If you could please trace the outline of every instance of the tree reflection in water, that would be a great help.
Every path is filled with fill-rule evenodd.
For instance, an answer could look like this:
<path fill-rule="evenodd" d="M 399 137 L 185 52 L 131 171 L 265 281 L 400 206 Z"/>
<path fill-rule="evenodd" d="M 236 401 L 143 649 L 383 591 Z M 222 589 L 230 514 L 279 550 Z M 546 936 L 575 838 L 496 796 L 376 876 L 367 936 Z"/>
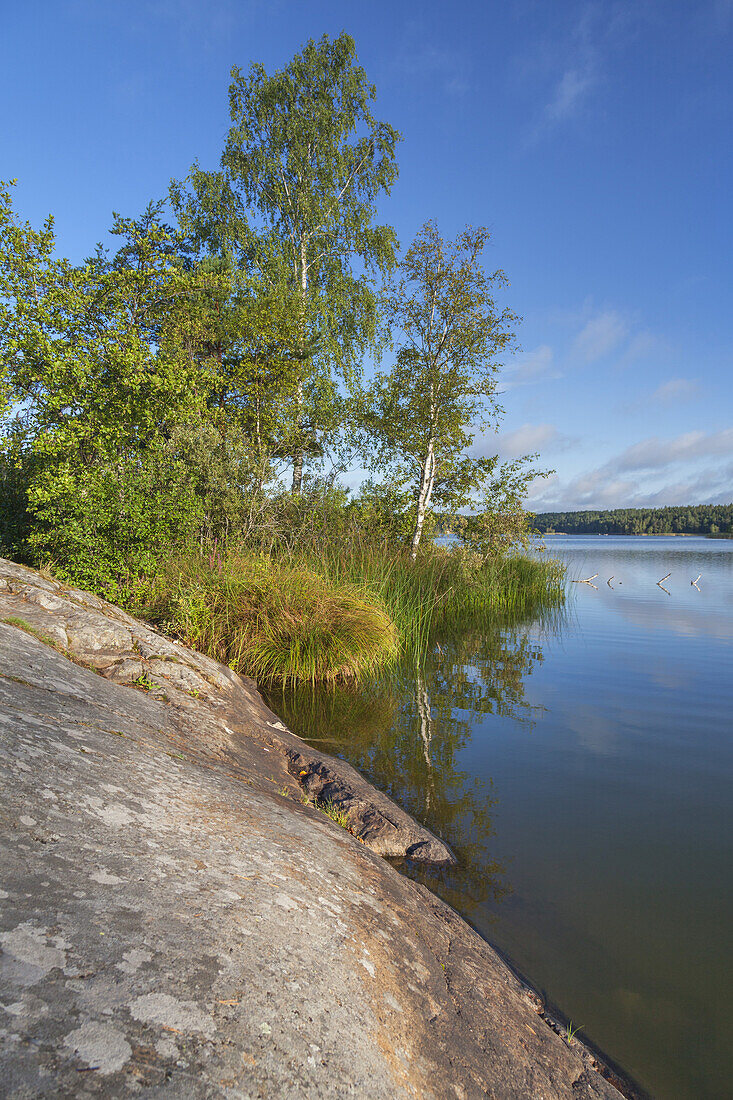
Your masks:
<path fill-rule="evenodd" d="M 543 656 L 540 646 L 530 638 L 526 625 L 476 630 L 441 638 L 422 662 L 407 662 L 371 682 L 355 687 L 317 688 L 302 686 L 269 691 L 269 703 L 292 730 L 316 747 L 346 759 L 422 823 L 450 844 L 460 862 L 454 869 L 431 870 L 408 864 L 400 869 L 430 887 L 470 918 L 473 909 L 490 901 L 497 902 L 510 891 L 503 866 L 491 859 L 492 815 L 497 799 L 491 780 L 471 779 L 456 763 L 480 717 L 492 714 L 514 718 L 531 727 L 534 711 L 525 698 L 524 681 Z"/>

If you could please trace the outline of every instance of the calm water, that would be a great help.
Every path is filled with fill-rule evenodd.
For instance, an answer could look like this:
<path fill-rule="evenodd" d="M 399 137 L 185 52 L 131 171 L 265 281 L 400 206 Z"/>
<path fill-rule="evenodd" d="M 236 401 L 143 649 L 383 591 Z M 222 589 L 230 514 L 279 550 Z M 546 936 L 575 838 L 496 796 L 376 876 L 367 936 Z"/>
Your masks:
<path fill-rule="evenodd" d="M 599 574 L 592 587 L 573 583 L 566 613 L 555 622 L 527 624 L 440 640 L 425 669 L 407 667 L 362 691 L 273 701 L 293 729 L 322 749 L 343 755 L 454 846 L 461 859 L 460 871 L 424 878 L 493 942 L 594 1041 L 656 1097 L 691 1100 L 733 1097 L 733 1002 L 731 964 L 733 941 L 733 542 L 690 538 L 548 537 L 548 552 L 567 562 L 570 578 Z M 655 581 L 672 573 L 662 590 Z M 699 591 L 689 583 L 700 573 Z"/>

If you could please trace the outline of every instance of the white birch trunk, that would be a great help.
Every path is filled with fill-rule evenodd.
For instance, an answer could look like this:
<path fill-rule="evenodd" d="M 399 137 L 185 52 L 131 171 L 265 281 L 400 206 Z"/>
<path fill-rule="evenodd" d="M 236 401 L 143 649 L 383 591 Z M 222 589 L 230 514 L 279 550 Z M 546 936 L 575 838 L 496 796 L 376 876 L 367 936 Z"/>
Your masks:
<path fill-rule="evenodd" d="M 417 555 L 425 519 L 431 501 L 435 472 L 434 440 L 430 438 L 421 474 L 421 481 L 418 499 L 416 522 L 411 547 L 410 557 L 414 561 Z"/>

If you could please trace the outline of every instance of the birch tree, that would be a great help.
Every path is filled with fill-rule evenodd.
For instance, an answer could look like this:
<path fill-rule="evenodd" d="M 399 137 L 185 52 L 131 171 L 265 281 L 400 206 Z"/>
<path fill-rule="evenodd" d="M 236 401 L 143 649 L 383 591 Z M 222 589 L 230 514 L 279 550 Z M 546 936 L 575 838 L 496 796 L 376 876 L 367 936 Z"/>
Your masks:
<path fill-rule="evenodd" d="M 435 222 L 427 222 L 418 233 L 389 287 L 385 313 L 396 334 L 396 358 L 392 371 L 377 374 L 368 396 L 371 408 L 366 421 L 377 442 L 375 463 L 396 467 L 403 479 L 414 486 L 415 517 L 410 556 L 416 557 L 427 517 L 433 504 L 452 511 L 466 505 L 496 464 L 494 459 L 474 458 L 467 454 L 476 432 L 496 425 L 503 411 L 495 398 L 500 354 L 512 348 L 517 317 L 510 309 L 497 305 L 494 295 L 509 283 L 501 270 L 486 274 L 480 260 L 489 238 L 488 229 L 467 227 L 454 241 L 442 240 Z"/>
<path fill-rule="evenodd" d="M 377 334 L 376 278 L 394 268 L 396 243 L 393 228 L 376 223 L 376 203 L 380 195 L 389 193 L 397 175 L 395 147 L 400 135 L 388 123 L 376 121 L 370 107 L 377 93 L 356 61 L 354 40 L 344 32 L 332 41 L 325 35 L 317 42 L 310 40 L 285 68 L 269 75 L 261 64 L 253 64 L 247 74 L 234 67 L 229 92 L 231 122 L 219 172 L 209 174 L 194 166 L 187 185 L 173 184 L 171 197 L 183 224 L 212 250 L 236 252 L 240 262 L 258 267 L 273 286 L 284 285 L 284 293 L 298 295 L 296 344 L 303 364 L 295 395 L 298 429 L 292 442 L 293 492 L 301 491 L 305 456 L 316 448 L 318 433 L 334 426 L 335 374 L 348 380 Z"/>

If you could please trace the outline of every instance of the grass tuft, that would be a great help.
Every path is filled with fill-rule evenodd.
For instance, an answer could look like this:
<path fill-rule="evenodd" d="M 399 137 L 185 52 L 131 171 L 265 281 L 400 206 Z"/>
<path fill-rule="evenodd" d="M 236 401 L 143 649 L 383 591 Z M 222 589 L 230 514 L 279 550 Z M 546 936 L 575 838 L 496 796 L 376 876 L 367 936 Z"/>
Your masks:
<path fill-rule="evenodd" d="M 329 682 L 355 680 L 377 670 L 398 653 L 398 638 L 393 622 L 379 598 L 354 584 L 335 584 L 304 565 L 295 566 L 259 556 L 232 555 L 213 569 L 204 559 L 188 558 L 179 560 L 137 591 L 138 610 L 194 648 L 206 653 L 261 682 Z"/>
<path fill-rule="evenodd" d="M 327 542 L 275 557 L 243 551 L 212 555 L 190 555 L 163 563 L 155 577 L 140 579 L 129 608 L 192 647 L 265 684 L 360 682 L 403 656 L 422 656 L 436 632 L 500 622 L 557 608 L 564 600 L 564 570 L 558 562 L 527 556 L 497 557 L 484 561 L 467 551 L 428 546 L 413 563 L 406 551 L 385 545 Z"/>
<path fill-rule="evenodd" d="M 350 825 L 348 815 L 344 812 L 331 800 L 322 801 L 316 800 L 313 804 L 319 811 L 323 813 L 345 830 L 350 831 Z"/>

